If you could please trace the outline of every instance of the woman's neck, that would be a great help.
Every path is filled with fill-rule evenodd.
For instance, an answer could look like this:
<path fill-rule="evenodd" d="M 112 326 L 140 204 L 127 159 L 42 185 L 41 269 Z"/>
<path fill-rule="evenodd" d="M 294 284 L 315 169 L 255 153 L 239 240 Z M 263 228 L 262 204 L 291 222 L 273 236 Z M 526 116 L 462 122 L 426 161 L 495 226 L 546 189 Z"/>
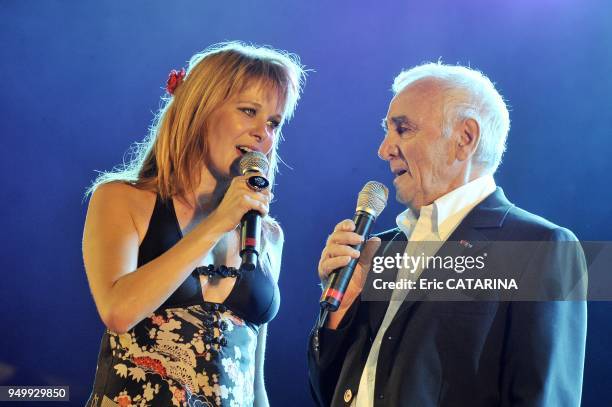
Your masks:
<path fill-rule="evenodd" d="M 194 189 L 191 194 L 186 194 L 187 204 L 203 214 L 207 214 L 213 211 L 220 203 L 232 179 L 225 179 L 214 174 L 203 164 L 200 174 L 199 184 Z"/>

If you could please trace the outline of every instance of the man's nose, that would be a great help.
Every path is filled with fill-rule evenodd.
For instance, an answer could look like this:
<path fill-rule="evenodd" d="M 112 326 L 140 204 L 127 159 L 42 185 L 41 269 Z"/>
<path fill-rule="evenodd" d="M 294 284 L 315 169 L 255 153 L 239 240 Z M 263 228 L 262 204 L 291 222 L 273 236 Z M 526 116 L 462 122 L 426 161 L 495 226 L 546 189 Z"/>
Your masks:
<path fill-rule="evenodd" d="M 397 155 L 397 146 L 392 141 L 388 135 L 386 135 L 379 147 L 378 152 L 378 157 L 388 162 L 392 158 Z"/>

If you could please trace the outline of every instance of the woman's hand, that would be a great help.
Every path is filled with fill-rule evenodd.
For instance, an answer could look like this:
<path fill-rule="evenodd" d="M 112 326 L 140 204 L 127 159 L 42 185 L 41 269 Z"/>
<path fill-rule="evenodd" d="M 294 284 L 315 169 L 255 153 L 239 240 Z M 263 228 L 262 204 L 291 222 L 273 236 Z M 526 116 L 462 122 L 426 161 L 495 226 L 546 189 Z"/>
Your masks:
<path fill-rule="evenodd" d="M 268 213 L 271 194 L 268 188 L 260 191 L 253 191 L 247 184 L 248 178 L 258 175 L 263 177 L 263 174 L 254 172 L 246 175 L 233 178 L 228 189 L 219 205 L 209 216 L 210 220 L 220 227 L 221 231 L 225 233 L 233 230 L 237 227 L 245 213 L 251 210 L 257 210 L 264 218 Z"/>
<path fill-rule="evenodd" d="M 132 214 L 133 208 L 142 208 L 142 202 L 149 200 L 151 212 L 156 198 L 149 191 L 142 191 L 123 183 L 109 183 L 101 185 L 94 193 L 90 201 L 83 236 L 83 256 L 89 284 L 102 321 L 112 331 L 118 333 L 126 332 L 161 306 L 202 261 L 207 254 L 214 248 L 227 230 L 232 230 L 239 221 L 243 213 L 250 209 L 256 209 L 267 214 L 268 193 L 248 191 L 243 177 L 239 177 L 230 188 L 215 216 L 217 220 L 204 219 L 198 226 L 199 233 L 188 233 L 167 251 L 143 265 L 138 266 L 139 236 Z M 239 178 L 243 180 L 240 186 Z M 246 198 L 239 197 L 246 194 Z"/>

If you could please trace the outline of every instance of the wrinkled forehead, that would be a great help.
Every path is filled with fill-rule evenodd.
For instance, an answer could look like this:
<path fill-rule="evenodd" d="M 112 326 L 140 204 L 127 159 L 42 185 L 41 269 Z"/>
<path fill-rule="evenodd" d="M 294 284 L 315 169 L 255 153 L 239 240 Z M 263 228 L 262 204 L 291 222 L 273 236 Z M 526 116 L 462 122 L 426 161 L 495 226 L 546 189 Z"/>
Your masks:
<path fill-rule="evenodd" d="M 428 78 L 415 81 L 404 88 L 393 97 L 390 103 L 388 111 L 388 117 L 392 117 L 401 114 L 409 114 L 421 116 L 424 112 L 434 113 L 442 110 L 444 99 L 443 84 L 433 79 Z"/>

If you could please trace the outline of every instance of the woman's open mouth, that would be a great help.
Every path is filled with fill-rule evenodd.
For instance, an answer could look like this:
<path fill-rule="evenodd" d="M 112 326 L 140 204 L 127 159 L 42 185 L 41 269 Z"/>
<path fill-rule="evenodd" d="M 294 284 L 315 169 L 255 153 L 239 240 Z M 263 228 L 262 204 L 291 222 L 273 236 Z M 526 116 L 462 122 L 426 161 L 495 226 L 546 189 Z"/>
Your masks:
<path fill-rule="evenodd" d="M 241 156 L 249 152 L 255 151 L 249 147 L 240 145 L 239 144 L 236 148 L 240 154 Z"/>

